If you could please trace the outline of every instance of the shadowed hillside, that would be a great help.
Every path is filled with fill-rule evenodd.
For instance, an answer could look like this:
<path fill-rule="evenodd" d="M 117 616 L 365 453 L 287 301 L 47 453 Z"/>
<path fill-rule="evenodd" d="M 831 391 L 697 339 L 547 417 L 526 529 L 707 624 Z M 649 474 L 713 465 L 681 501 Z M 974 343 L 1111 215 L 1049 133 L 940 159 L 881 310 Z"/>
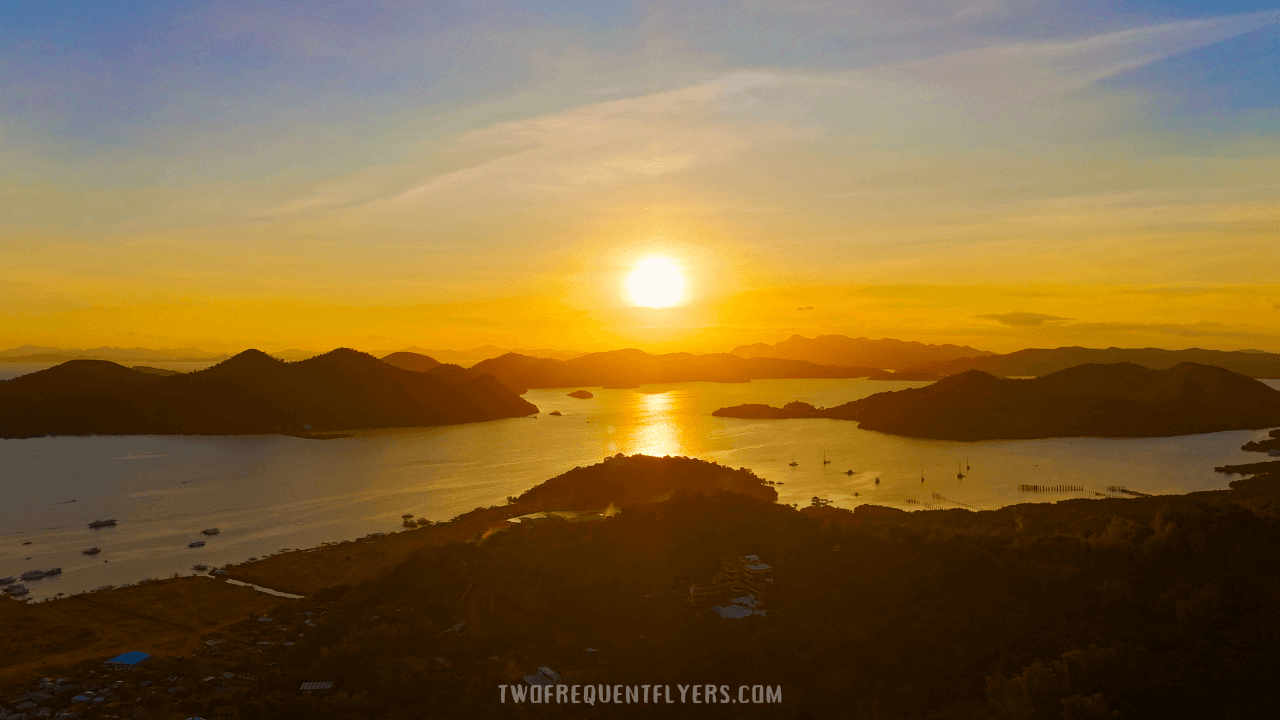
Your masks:
<path fill-rule="evenodd" d="M 797 402 L 780 409 L 754 405 L 718 409 L 716 416 L 766 419 L 816 417 L 858 420 L 861 428 L 901 435 L 958 440 L 1013 439 L 1084 436 L 1117 437 L 1165 436 L 1280 426 L 1280 392 L 1260 382 L 1220 368 L 1187 362 L 1159 372 L 1128 363 L 1108 365 L 1085 365 L 1029 380 L 1000 379 L 984 372 L 970 371 L 946 378 L 927 387 L 882 393 L 835 407 L 818 409 Z"/>
<path fill-rule="evenodd" d="M 441 365 L 440 362 L 426 355 L 412 352 L 403 351 L 390 354 L 382 358 L 382 361 L 396 367 L 416 372 L 426 372 Z"/>
<path fill-rule="evenodd" d="M 54 434 L 244 434 L 452 424 L 535 414 L 537 409 L 488 376 L 478 376 L 455 385 L 432 375 L 397 368 L 355 350 L 341 349 L 306 360 L 289 364 L 252 349 L 205 370 L 182 375 L 164 376 L 130 369 L 105 361 L 78 360 L 0 383 L 0 437 L 26 437 Z"/>

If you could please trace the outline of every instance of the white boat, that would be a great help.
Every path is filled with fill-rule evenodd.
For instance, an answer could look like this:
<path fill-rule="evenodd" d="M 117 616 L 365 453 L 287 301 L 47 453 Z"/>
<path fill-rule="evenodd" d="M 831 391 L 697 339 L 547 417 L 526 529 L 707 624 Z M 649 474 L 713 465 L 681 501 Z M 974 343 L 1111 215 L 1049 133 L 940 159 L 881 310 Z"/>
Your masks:
<path fill-rule="evenodd" d="M 189 542 L 188 547 L 191 548 L 203 547 L 206 543 L 203 541 L 194 541 L 190 543 Z"/>
<path fill-rule="evenodd" d="M 208 528 L 210 529 L 205 529 L 201 531 L 203 535 L 210 536 L 216 535 L 220 533 L 220 528 Z"/>
<path fill-rule="evenodd" d="M 98 528 L 111 526 L 115 526 L 118 522 L 114 519 L 108 519 L 106 520 L 96 520 L 88 525 L 91 528 Z"/>

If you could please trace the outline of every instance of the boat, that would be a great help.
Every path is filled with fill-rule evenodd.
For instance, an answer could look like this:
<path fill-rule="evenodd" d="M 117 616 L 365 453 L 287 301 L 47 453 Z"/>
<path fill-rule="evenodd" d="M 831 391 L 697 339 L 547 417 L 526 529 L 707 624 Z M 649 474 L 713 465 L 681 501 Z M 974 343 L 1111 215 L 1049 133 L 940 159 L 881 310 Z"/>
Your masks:
<path fill-rule="evenodd" d="M 965 466 L 965 471 L 967 472 L 971 470 L 971 468 L 969 462 L 969 457 L 970 456 L 966 455 Z"/>
<path fill-rule="evenodd" d="M 93 548 L 86 549 L 82 551 L 82 554 L 89 555 L 95 555 L 100 553 L 102 551 L 98 548 L 95 547 Z"/>
<path fill-rule="evenodd" d="M 402 519 L 408 520 L 414 518 L 414 514 L 407 514 L 409 513 L 402 515 Z"/>
<path fill-rule="evenodd" d="M 855 474 L 853 470 L 849 468 L 844 474 L 851 476 Z"/>
<path fill-rule="evenodd" d="M 793 458 L 789 465 L 793 467 L 798 465 L 799 463 L 795 461 L 794 456 L 794 452 L 793 454 Z"/>
<path fill-rule="evenodd" d="M 202 572 L 208 570 L 208 566 L 204 564 L 197 564 L 193 565 L 192 569 L 198 571 Z"/>
<path fill-rule="evenodd" d="M 826 455 L 824 450 L 823 457 L 823 465 L 829 464 L 832 462 L 826 458 Z"/>
<path fill-rule="evenodd" d="M 880 484 L 880 478 L 878 477 L 875 478 L 875 483 L 873 484 Z"/>
<path fill-rule="evenodd" d="M 211 536 L 216 535 L 220 533 L 220 528 L 208 528 L 210 529 L 205 529 L 200 532 L 207 536 Z"/>
<path fill-rule="evenodd" d="M 206 545 L 205 541 L 194 541 L 190 543 L 189 542 L 188 547 L 193 548 L 202 547 Z"/>
<path fill-rule="evenodd" d="M 962 471 L 961 465 L 960 464 L 958 460 L 958 469 L 957 478 L 962 480 L 965 476 Z"/>
<path fill-rule="evenodd" d="M 115 526 L 118 522 L 114 519 L 101 520 L 101 519 L 88 524 L 88 527 L 93 528 L 97 528 Z"/>

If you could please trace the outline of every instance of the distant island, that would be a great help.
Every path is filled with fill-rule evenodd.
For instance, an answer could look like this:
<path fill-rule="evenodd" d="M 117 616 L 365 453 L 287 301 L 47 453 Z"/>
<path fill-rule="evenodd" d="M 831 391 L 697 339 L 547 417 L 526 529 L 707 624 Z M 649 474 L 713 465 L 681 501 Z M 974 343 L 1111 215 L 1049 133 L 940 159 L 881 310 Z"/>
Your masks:
<path fill-rule="evenodd" d="M 902 365 L 899 369 L 947 376 L 977 369 L 999 377 L 1019 377 L 1042 376 L 1085 364 L 1133 363 L 1153 370 L 1163 370 L 1188 362 L 1219 367 L 1253 378 L 1280 378 L 1280 354 L 1260 351 L 1223 351 L 1192 348 L 1183 350 L 1106 348 L 1063 347 L 1054 349 L 1027 349 L 1007 354 L 962 358 L 940 362 L 918 361 Z"/>
<path fill-rule="evenodd" d="M 175 375 L 149 368 L 132 369 L 103 360 L 76 360 L 0 383 L 0 437 L 15 438 L 49 435 L 116 434 L 285 434 L 305 436 L 332 431 L 370 428 L 431 426 L 527 416 L 539 410 L 491 377 L 482 374 L 452 382 L 437 376 L 398 368 L 355 350 L 339 349 L 310 359 L 287 363 L 256 350 L 246 351 L 205 370 Z"/>
<path fill-rule="evenodd" d="M 947 344 L 936 345 L 885 338 L 885 339 L 852 338 L 840 335 L 826 335 L 810 339 L 797 334 L 786 340 L 772 345 L 763 343 L 740 346 L 731 351 L 733 355 L 745 358 L 768 358 L 798 360 L 833 366 L 853 366 L 921 370 L 912 364 L 925 365 L 994 354 L 970 347 Z"/>
<path fill-rule="evenodd" d="M 1152 370 L 1129 362 L 1106 365 L 1088 364 L 1028 380 L 1001 379 L 981 371 L 968 371 L 921 388 L 882 393 L 834 407 L 820 409 L 804 403 L 791 403 L 779 409 L 759 404 L 717 409 L 714 416 L 756 419 L 829 418 L 859 421 L 861 428 L 900 435 L 955 440 L 1020 439 L 1055 437 L 1155 437 L 1280 426 L 1280 392 L 1261 382 L 1221 368 L 1186 362 L 1165 370 Z"/>
<path fill-rule="evenodd" d="M 489 374 L 513 391 L 521 394 L 530 389 L 577 387 L 632 388 L 647 384 L 703 381 L 725 383 L 745 382 L 756 379 L 809 378 L 866 378 L 878 380 L 936 380 L 939 376 L 921 372 L 894 373 L 875 367 L 843 367 L 823 365 L 801 360 L 766 358 L 744 358 L 728 353 L 703 354 L 677 353 L 655 355 L 634 349 L 589 353 L 567 360 L 527 356 L 513 353 L 482 361 L 469 368 L 439 363 L 429 356 L 407 352 L 399 352 L 387 356 L 384 361 L 407 369 L 456 378 L 472 378 Z"/>

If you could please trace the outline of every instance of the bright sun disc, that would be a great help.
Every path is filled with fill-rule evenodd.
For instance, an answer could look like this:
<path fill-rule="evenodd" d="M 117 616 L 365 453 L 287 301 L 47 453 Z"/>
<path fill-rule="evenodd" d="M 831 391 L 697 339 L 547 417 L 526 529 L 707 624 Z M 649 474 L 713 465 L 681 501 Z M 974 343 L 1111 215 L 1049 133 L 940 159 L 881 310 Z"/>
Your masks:
<path fill-rule="evenodd" d="M 670 307 L 679 304 L 684 298 L 686 283 L 685 277 L 678 264 L 668 258 L 656 257 L 642 260 L 625 282 L 633 303 L 638 306 L 654 308 Z"/>

